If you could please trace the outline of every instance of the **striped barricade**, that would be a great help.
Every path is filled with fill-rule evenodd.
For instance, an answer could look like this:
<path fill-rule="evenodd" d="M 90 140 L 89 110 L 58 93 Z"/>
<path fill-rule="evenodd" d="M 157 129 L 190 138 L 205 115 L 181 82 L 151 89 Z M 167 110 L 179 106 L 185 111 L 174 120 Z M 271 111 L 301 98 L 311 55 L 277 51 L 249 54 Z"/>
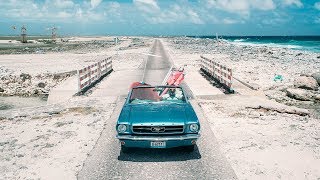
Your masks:
<path fill-rule="evenodd" d="M 107 59 L 100 61 L 101 65 L 101 73 L 103 74 L 107 73 L 111 68 L 112 70 L 112 61 L 110 60 L 111 58 L 112 57 L 108 57 Z"/>
<path fill-rule="evenodd" d="M 103 76 L 111 71 L 112 71 L 112 62 L 111 57 L 109 57 L 99 62 L 93 64 L 77 71 L 78 77 L 78 92 L 80 92 L 91 85 L 96 82 Z"/>
<path fill-rule="evenodd" d="M 202 70 L 207 74 L 216 80 L 224 86 L 230 91 L 228 92 L 233 92 L 232 83 L 233 79 L 232 74 L 232 69 L 222 64 L 210 59 L 203 56 L 199 56 L 201 57 L 201 63 L 200 65 Z"/>

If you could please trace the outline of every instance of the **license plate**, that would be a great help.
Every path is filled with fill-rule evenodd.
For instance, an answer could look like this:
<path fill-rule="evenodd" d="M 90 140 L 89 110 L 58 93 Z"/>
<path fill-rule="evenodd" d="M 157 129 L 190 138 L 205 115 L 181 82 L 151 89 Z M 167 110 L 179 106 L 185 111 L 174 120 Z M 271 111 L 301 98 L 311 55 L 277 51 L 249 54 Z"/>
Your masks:
<path fill-rule="evenodd" d="M 164 141 L 154 141 L 156 142 L 151 142 L 151 147 L 154 148 L 162 148 L 166 147 L 166 142 Z"/>

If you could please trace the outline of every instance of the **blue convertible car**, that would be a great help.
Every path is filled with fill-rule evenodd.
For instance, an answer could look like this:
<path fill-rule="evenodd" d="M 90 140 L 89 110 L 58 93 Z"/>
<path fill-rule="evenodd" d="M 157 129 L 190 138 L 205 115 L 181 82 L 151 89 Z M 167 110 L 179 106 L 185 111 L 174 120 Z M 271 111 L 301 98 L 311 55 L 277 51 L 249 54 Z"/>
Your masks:
<path fill-rule="evenodd" d="M 130 91 L 120 114 L 116 127 L 117 133 L 118 133 L 116 137 L 119 139 L 121 146 L 121 151 L 125 153 L 129 150 L 130 147 L 149 148 L 170 148 L 183 146 L 186 151 L 193 152 L 196 141 L 200 136 L 199 132 L 200 126 L 197 116 L 190 103 L 186 97 L 182 88 L 174 86 L 154 86 L 146 85 L 142 86 L 133 87 Z"/>

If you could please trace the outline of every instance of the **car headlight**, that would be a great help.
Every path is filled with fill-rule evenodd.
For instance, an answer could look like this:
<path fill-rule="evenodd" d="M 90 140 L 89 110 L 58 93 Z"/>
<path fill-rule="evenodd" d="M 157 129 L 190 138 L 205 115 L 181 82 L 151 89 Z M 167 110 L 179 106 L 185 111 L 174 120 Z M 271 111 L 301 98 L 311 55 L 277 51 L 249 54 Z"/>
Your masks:
<path fill-rule="evenodd" d="M 124 133 L 127 129 L 126 125 L 122 124 L 118 125 L 117 129 L 118 133 Z"/>
<path fill-rule="evenodd" d="M 195 132 L 196 132 L 200 129 L 199 128 L 198 124 L 191 124 L 189 128 L 190 128 L 190 131 Z"/>

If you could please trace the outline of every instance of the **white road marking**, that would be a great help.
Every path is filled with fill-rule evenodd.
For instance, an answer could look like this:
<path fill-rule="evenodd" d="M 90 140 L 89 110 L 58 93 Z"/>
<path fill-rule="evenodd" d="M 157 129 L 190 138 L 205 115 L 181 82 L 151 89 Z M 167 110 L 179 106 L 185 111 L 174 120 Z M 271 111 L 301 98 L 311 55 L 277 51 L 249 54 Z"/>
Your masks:
<path fill-rule="evenodd" d="M 141 53 L 141 54 L 149 56 L 158 57 L 160 57 L 161 59 L 162 56 L 152 54 L 146 53 Z"/>
<path fill-rule="evenodd" d="M 145 61 L 145 64 L 142 78 L 141 82 L 144 82 L 145 75 L 146 71 L 146 68 L 148 61 L 149 58 L 147 57 Z M 143 52 L 142 54 L 144 54 Z"/>

